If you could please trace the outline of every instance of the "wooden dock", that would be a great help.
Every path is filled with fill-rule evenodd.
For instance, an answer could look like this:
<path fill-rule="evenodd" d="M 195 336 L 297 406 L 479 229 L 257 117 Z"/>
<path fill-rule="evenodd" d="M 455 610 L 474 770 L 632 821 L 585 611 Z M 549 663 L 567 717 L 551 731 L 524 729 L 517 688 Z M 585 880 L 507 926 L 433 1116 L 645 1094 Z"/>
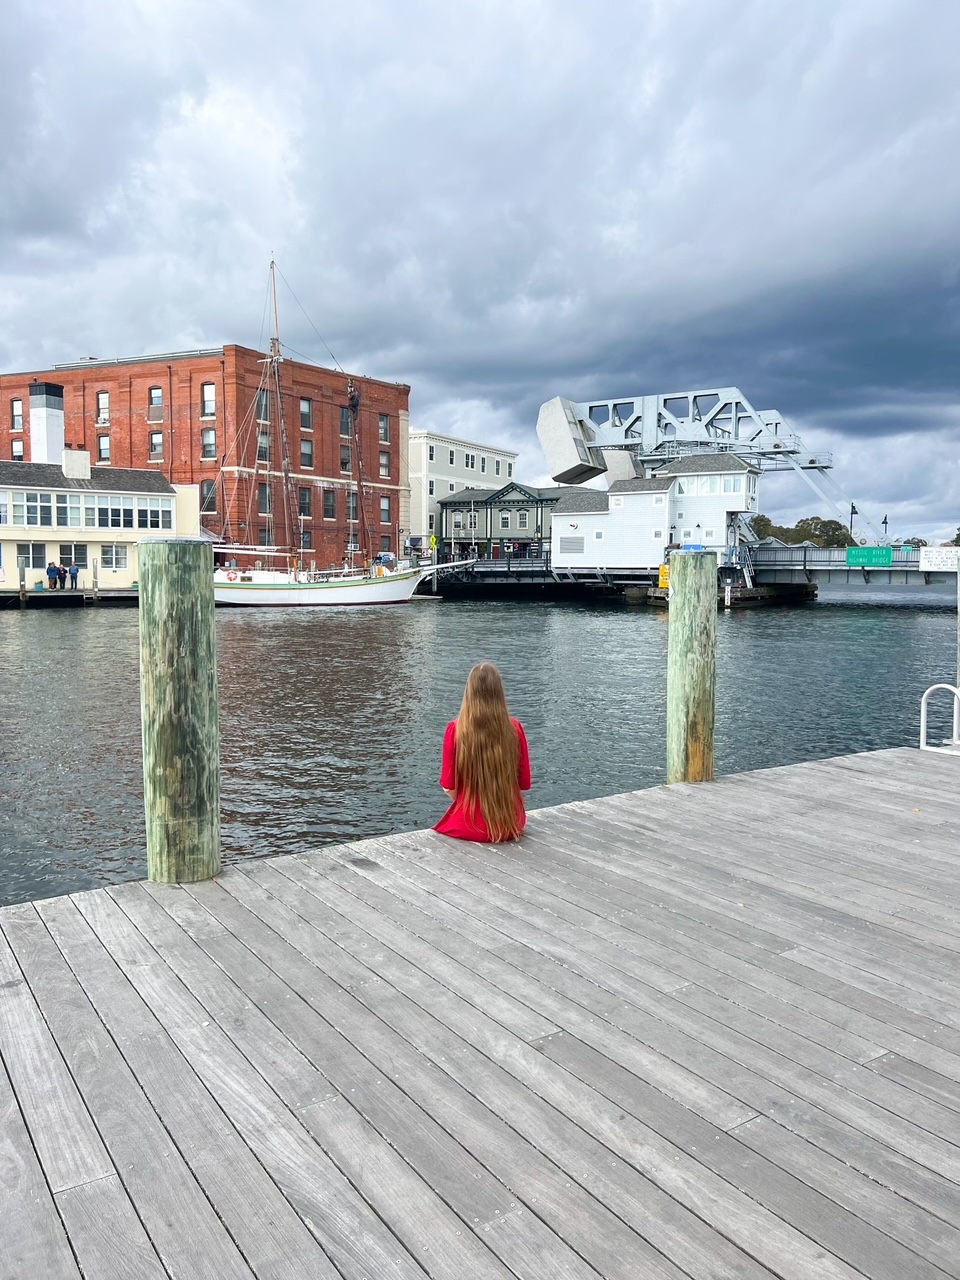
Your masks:
<path fill-rule="evenodd" d="M 468 846 L 424 831 L 245 864 L 191 888 L 135 884 L 0 909 L 0 1280 L 347 1277 L 351 1280 L 585 1280 L 599 1276 L 629 1280 L 943 1280 L 960 1272 L 960 759 L 897 749 L 538 810 L 518 846 Z"/>

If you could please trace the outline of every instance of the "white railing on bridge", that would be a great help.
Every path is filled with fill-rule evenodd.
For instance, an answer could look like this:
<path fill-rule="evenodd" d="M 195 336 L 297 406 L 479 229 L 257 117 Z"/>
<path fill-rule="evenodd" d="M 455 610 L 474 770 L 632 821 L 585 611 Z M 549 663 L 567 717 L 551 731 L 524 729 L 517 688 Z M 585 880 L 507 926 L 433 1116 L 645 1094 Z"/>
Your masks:
<path fill-rule="evenodd" d="M 755 544 L 750 547 L 749 553 L 755 568 L 779 567 L 805 569 L 863 569 L 867 571 L 893 568 L 918 570 L 920 562 L 919 548 L 911 546 L 896 546 L 891 548 L 893 556 L 891 565 L 848 565 L 847 547 L 827 548 L 804 545 L 772 546 Z"/>

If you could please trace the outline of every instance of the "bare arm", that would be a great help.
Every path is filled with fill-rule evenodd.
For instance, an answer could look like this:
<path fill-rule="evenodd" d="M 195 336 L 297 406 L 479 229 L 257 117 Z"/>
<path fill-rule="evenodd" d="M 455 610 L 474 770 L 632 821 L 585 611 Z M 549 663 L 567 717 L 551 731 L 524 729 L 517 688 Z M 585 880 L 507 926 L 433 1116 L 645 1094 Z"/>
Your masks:
<path fill-rule="evenodd" d="M 448 788 L 442 788 L 447 796 L 452 800 L 455 800 L 456 796 L 456 791 Z"/>

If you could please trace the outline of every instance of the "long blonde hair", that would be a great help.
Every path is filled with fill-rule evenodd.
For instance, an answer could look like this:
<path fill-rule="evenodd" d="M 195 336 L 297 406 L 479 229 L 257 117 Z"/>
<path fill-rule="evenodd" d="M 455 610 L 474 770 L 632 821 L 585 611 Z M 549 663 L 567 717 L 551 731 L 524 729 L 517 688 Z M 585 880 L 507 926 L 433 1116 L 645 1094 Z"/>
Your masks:
<path fill-rule="evenodd" d="M 469 673 L 457 722 L 456 743 L 456 790 L 463 793 L 467 811 L 475 814 L 478 805 L 493 841 L 514 839 L 523 828 L 522 805 L 518 785 L 518 734 L 509 714 L 500 671 L 493 664 L 485 662 L 477 665 Z"/>

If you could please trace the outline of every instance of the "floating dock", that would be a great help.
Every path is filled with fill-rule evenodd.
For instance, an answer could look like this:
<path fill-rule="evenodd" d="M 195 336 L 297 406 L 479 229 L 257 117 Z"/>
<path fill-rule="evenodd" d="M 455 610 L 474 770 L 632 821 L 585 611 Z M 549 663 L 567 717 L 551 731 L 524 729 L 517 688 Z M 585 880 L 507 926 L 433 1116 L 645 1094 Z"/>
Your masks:
<path fill-rule="evenodd" d="M 519 844 L 475 847 L 422 831 L 229 867 L 216 881 L 175 887 L 138 883 L 0 909 L 0 1276 L 96 1280 L 221 1277 L 473 1280 L 720 1280 L 942 1280 L 960 1275 L 960 759 L 901 748 L 536 810 Z"/>

